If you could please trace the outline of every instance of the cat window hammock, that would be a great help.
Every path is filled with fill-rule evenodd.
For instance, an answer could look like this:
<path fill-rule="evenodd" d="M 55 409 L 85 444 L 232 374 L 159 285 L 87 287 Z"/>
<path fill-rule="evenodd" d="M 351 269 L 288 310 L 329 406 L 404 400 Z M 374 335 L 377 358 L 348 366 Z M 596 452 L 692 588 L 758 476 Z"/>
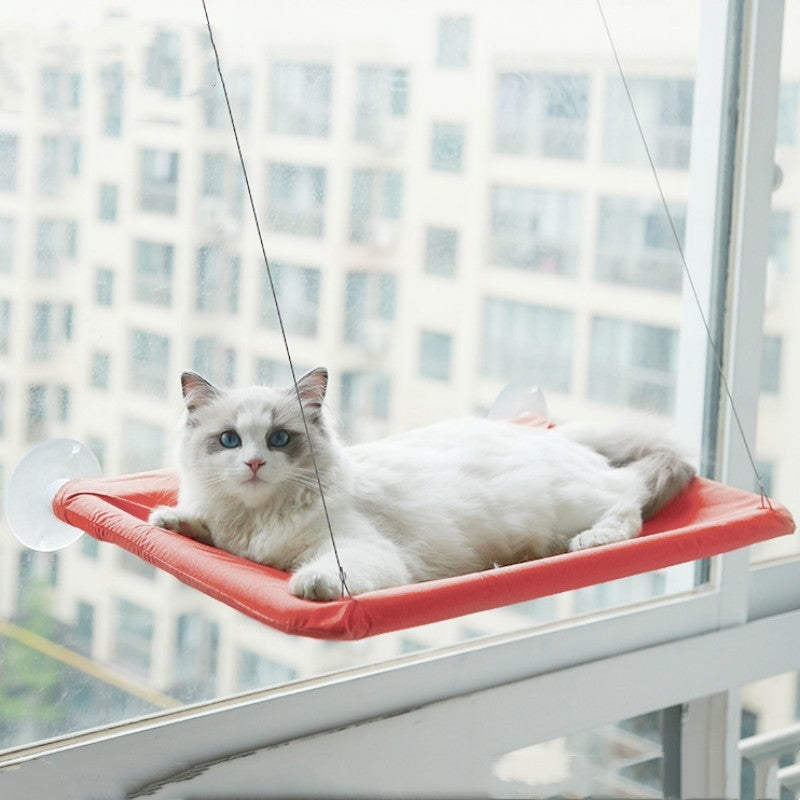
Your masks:
<path fill-rule="evenodd" d="M 112 542 L 197 589 L 270 626 L 287 633 L 326 639 L 352 640 L 530 600 L 715 555 L 794 531 L 794 522 L 787 510 L 773 503 L 766 505 L 758 495 L 696 477 L 684 492 L 645 524 L 641 534 L 633 539 L 477 573 L 397 587 L 326 602 L 303 600 L 288 592 L 289 574 L 230 554 L 181 535 L 152 526 L 145 520 L 154 505 L 175 503 L 178 477 L 171 471 L 158 471 L 113 478 L 71 480 L 60 488 L 53 499 L 53 511 L 60 520 L 84 530 L 99 540 Z"/>

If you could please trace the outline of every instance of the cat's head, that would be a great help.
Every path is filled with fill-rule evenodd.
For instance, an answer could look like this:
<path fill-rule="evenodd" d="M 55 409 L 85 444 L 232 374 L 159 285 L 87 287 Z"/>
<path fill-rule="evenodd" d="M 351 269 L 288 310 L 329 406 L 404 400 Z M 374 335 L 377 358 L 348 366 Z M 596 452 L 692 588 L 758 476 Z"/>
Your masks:
<path fill-rule="evenodd" d="M 185 407 L 179 446 L 180 480 L 190 482 L 195 491 L 203 492 L 209 499 L 238 501 L 251 508 L 268 506 L 278 498 L 289 500 L 306 488 L 317 489 L 309 439 L 319 467 L 323 473 L 335 445 L 325 417 L 323 405 L 328 377 L 325 368 L 317 368 L 304 375 L 295 386 L 284 389 L 260 386 L 229 390 L 218 388 L 196 373 L 186 372 L 180 377 Z"/>

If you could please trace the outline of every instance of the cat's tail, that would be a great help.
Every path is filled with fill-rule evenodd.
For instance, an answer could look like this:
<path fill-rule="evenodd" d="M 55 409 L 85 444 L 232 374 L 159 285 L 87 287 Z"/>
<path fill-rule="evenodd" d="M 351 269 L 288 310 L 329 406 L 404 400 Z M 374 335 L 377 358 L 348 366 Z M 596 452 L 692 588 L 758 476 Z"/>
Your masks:
<path fill-rule="evenodd" d="M 609 425 L 589 423 L 568 423 L 557 427 L 562 434 L 589 447 L 607 458 L 613 467 L 630 467 L 638 471 L 644 480 L 646 495 L 642 501 L 642 516 L 645 520 L 652 516 L 682 491 L 696 474 L 694 467 L 685 460 L 674 443 L 666 436 L 661 433 L 628 425 Z"/>

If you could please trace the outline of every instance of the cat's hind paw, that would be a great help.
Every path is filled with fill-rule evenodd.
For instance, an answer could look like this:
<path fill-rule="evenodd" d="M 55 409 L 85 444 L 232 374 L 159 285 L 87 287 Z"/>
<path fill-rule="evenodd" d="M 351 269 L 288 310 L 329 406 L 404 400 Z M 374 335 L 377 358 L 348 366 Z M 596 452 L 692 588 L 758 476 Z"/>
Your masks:
<path fill-rule="evenodd" d="M 289 581 L 289 591 L 295 596 L 311 600 L 324 601 L 339 599 L 343 596 L 343 586 L 338 573 L 326 571 L 317 567 L 310 566 L 300 568 Z"/>

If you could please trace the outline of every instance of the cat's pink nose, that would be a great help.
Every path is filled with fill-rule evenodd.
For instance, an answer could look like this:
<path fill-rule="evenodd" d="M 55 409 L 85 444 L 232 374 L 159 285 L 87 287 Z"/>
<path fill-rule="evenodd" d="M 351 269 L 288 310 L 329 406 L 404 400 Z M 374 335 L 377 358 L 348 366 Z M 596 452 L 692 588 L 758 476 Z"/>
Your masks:
<path fill-rule="evenodd" d="M 265 462 L 261 460 L 257 459 L 252 459 L 245 462 L 250 468 L 254 476 L 256 475 L 261 466 L 263 466 Z"/>

